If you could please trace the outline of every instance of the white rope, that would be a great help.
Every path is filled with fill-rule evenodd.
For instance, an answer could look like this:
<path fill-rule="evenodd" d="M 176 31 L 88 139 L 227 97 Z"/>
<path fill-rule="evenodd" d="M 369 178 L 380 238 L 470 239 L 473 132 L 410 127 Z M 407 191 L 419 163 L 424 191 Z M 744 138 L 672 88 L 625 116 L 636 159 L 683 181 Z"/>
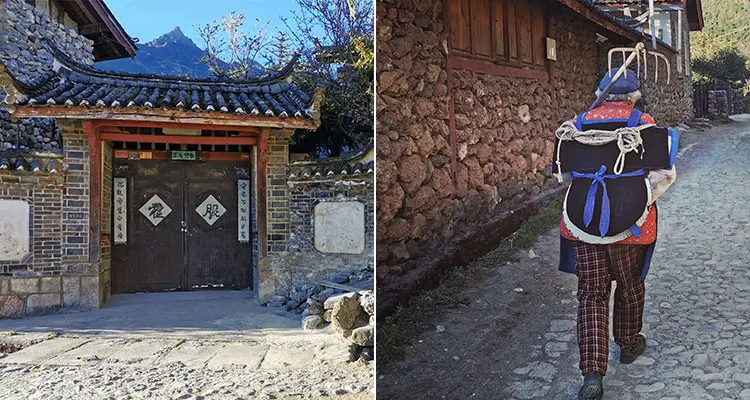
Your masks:
<path fill-rule="evenodd" d="M 625 157 L 627 153 L 634 151 L 638 153 L 638 147 L 642 148 L 643 142 L 640 132 L 655 125 L 651 124 L 640 125 L 636 127 L 626 127 L 618 128 L 613 131 L 595 129 L 583 131 L 579 131 L 572 121 L 566 121 L 556 130 L 555 134 L 558 139 L 558 145 L 556 159 L 556 164 L 559 172 L 555 175 L 560 183 L 562 183 L 562 176 L 560 158 L 560 150 L 562 141 L 567 141 L 574 140 L 585 145 L 600 146 L 616 141 L 620 152 L 614 167 L 614 173 L 618 175 L 622 173 L 625 163 Z"/>

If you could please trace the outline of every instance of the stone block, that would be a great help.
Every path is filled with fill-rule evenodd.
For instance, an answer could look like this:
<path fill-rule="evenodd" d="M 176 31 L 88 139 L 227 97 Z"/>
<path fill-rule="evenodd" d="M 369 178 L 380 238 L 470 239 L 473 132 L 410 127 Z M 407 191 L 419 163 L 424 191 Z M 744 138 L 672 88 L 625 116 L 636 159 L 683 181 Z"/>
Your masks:
<path fill-rule="evenodd" d="M 325 202 L 317 204 L 314 209 L 314 238 L 315 248 L 324 253 L 361 254 L 365 249 L 365 205 L 357 201 L 343 201 L 341 202 Z"/>
<path fill-rule="evenodd" d="M 41 280 L 41 286 L 40 293 L 60 293 L 62 288 L 61 287 L 61 277 L 42 277 Z"/>
<path fill-rule="evenodd" d="M 361 346 L 374 346 L 374 330 L 372 326 L 365 326 L 353 330 L 349 339 L 354 343 Z"/>
<path fill-rule="evenodd" d="M 19 200 L 0 200 L 0 232 L 4 233 L 2 240 L 0 240 L 0 260 L 20 262 L 28 256 L 30 251 L 30 228 L 29 223 L 30 207 L 27 202 Z"/>
<path fill-rule="evenodd" d="M 18 296 L 12 295 L 7 295 L 5 296 L 0 296 L 0 319 L 9 318 L 20 317 L 23 313 L 23 302 Z"/>
<path fill-rule="evenodd" d="M 25 277 L 23 278 L 15 278 L 11 279 L 11 293 L 39 293 L 39 277 Z"/>
<path fill-rule="evenodd" d="M 79 276 L 73 276 L 71 277 L 63 277 L 62 283 L 63 287 L 63 306 L 70 307 L 68 306 L 80 305 L 80 292 L 81 284 Z"/>
<path fill-rule="evenodd" d="M 29 314 L 49 312 L 59 308 L 61 304 L 61 295 L 58 293 L 48 293 L 46 294 L 35 294 L 29 295 L 26 301 L 26 313 Z"/>
<path fill-rule="evenodd" d="M 10 292 L 10 279 L 0 279 L 0 295 L 9 294 Z"/>
<path fill-rule="evenodd" d="M 82 276 L 80 286 L 80 305 L 88 309 L 95 309 L 99 308 L 99 276 Z"/>

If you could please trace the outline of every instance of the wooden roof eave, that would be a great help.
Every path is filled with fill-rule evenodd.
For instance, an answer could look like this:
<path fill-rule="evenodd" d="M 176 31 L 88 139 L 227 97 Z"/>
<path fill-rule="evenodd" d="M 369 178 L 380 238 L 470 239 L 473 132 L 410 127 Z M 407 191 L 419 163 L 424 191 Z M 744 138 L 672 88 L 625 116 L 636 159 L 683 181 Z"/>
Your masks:
<path fill-rule="evenodd" d="M 196 125 L 212 127 L 222 130 L 229 130 L 233 127 L 250 127 L 284 129 L 297 129 L 316 130 L 319 122 L 311 119 L 299 118 L 289 118 L 190 111 L 154 109 L 128 109 L 106 108 L 72 107 L 21 105 L 15 105 L 13 112 L 14 118 L 42 118 L 47 117 L 59 119 L 88 120 L 133 121 L 141 125 L 152 123 L 160 125 L 167 124 Z"/>
<path fill-rule="evenodd" d="M 589 8 L 578 0 L 558 0 L 558 2 L 564 5 L 580 15 L 604 29 L 621 37 L 634 41 L 640 41 L 644 39 L 633 32 L 601 16 L 595 11 Z"/>

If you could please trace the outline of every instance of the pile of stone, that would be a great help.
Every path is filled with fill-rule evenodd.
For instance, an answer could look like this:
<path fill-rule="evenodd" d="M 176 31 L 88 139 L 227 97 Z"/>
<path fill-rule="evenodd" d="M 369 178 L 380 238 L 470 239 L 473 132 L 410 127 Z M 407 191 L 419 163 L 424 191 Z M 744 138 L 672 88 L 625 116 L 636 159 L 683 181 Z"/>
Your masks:
<path fill-rule="evenodd" d="M 373 290 L 347 293 L 327 298 L 323 303 L 311 298 L 307 302 L 307 308 L 303 314 L 302 325 L 303 329 L 317 329 L 325 326 L 328 322 L 333 329 L 345 338 L 349 339 L 352 343 L 360 347 L 360 352 L 364 352 L 366 347 L 374 347 L 375 307 Z"/>
<path fill-rule="evenodd" d="M 52 118 L 34 118 L 21 120 L 18 124 L 11 123 L 11 116 L 7 109 L 0 108 L 0 151 L 13 151 L 26 152 L 37 151 L 58 152 L 62 150 L 62 136 L 61 131 Z"/>
<path fill-rule="evenodd" d="M 303 329 L 309 330 L 320 329 L 330 326 L 333 330 L 352 342 L 355 347 L 357 357 L 372 360 L 373 356 L 375 317 L 375 307 L 374 294 L 372 289 L 374 276 L 371 267 L 347 273 L 337 273 L 330 277 L 330 282 L 337 284 L 335 288 L 324 285 L 315 285 L 311 284 L 282 291 L 271 297 L 264 305 L 270 307 L 283 308 L 290 312 L 294 312 L 302 315 L 301 325 Z M 343 286 L 351 290 L 342 290 Z"/>

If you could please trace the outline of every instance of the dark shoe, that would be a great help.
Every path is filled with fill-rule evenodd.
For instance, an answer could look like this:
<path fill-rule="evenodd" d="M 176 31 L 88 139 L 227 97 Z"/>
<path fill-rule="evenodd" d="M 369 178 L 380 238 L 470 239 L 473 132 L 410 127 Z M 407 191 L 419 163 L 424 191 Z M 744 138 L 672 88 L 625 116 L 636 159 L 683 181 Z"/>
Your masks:
<path fill-rule="evenodd" d="M 645 337 L 639 334 L 635 343 L 629 346 L 621 348 L 620 362 L 623 364 L 629 364 L 635 361 L 637 357 L 644 353 L 647 346 Z"/>
<path fill-rule="evenodd" d="M 603 395 L 603 382 L 602 384 L 603 376 L 598 373 L 587 374 L 584 378 L 584 381 L 578 393 L 578 400 L 598 400 L 602 399 Z"/>

